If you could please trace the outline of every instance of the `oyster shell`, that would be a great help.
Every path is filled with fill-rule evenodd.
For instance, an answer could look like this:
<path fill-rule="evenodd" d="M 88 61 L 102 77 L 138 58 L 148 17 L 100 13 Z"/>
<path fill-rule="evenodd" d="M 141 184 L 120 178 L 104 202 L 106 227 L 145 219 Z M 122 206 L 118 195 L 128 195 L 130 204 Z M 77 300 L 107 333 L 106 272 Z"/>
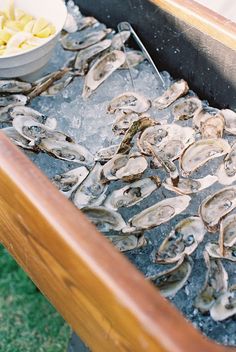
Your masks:
<path fill-rule="evenodd" d="M 202 104 L 201 100 L 196 97 L 189 97 L 178 103 L 176 103 L 172 110 L 174 117 L 175 120 L 187 120 L 194 117 L 194 115 L 199 113 L 202 109 Z"/>
<path fill-rule="evenodd" d="M 121 112 L 116 118 L 115 122 L 113 123 L 112 130 L 113 131 L 115 135 L 120 135 L 125 134 L 127 130 L 131 127 L 132 123 L 139 120 L 142 117 L 138 114 L 133 112 L 125 113 L 126 112 Z"/>
<path fill-rule="evenodd" d="M 107 49 L 111 46 L 111 41 L 110 39 L 106 39 L 89 47 L 78 52 L 75 62 L 74 67 L 76 71 L 76 74 L 83 75 L 87 73 L 89 66 L 89 64 L 93 58 Z"/>
<path fill-rule="evenodd" d="M 111 146 L 104 148 L 100 149 L 95 155 L 95 161 L 98 161 L 102 163 L 105 163 L 111 159 L 115 156 L 116 152 L 118 149 L 119 145 L 111 145 Z"/>
<path fill-rule="evenodd" d="M 59 175 L 55 175 L 51 180 L 53 184 L 57 187 L 60 192 L 64 194 L 69 199 L 71 195 L 84 180 L 88 175 L 89 173 L 88 169 L 86 167 L 82 166 L 82 167 L 77 168 L 65 173 Z"/>
<path fill-rule="evenodd" d="M 40 94 L 42 96 L 52 96 L 56 95 L 61 91 L 67 87 L 73 80 L 74 79 L 74 75 L 70 72 L 69 72 L 66 74 L 60 79 L 56 81 Z"/>
<path fill-rule="evenodd" d="M 156 176 L 151 177 L 143 179 L 130 184 L 118 190 L 113 191 L 106 199 L 103 205 L 108 208 L 113 210 L 117 210 L 122 207 L 130 207 L 138 203 L 147 197 L 158 188 L 161 184 L 160 178 Z"/>
<path fill-rule="evenodd" d="M 219 139 L 209 139 L 199 140 L 193 143 L 186 148 L 183 152 L 180 158 L 180 167 L 182 171 L 183 176 L 188 176 L 192 174 L 196 170 L 202 166 L 208 161 L 215 158 L 222 156 L 230 152 L 230 146 L 227 141 L 223 139 L 217 138 Z"/>
<path fill-rule="evenodd" d="M 30 117 L 37 120 L 39 123 L 43 124 L 49 128 L 51 129 L 55 129 L 57 125 L 57 121 L 55 118 L 49 117 L 27 106 L 15 106 L 9 110 L 9 115 L 10 115 L 12 119 L 14 119 L 20 116 L 21 117 L 29 118 Z"/>
<path fill-rule="evenodd" d="M 164 297 L 173 297 L 186 283 L 192 271 L 193 266 L 193 262 L 191 258 L 187 256 L 183 256 L 176 265 L 176 266 L 161 273 L 148 278 L 150 280 L 157 286 L 161 293 Z"/>
<path fill-rule="evenodd" d="M 223 265 L 219 259 L 214 259 L 210 258 L 207 252 L 204 252 L 204 257 L 207 269 L 206 274 L 205 282 L 203 287 L 201 291 L 198 295 L 195 300 L 195 307 L 199 309 L 203 313 L 209 311 L 215 303 L 217 298 L 223 293 L 227 291 L 228 285 L 228 275 Z"/>
<path fill-rule="evenodd" d="M 50 154 L 59 159 L 77 163 L 91 167 L 94 163 L 94 159 L 92 154 L 83 146 L 72 142 L 69 142 L 65 140 L 59 140 L 55 138 L 54 139 L 52 135 L 52 138 L 44 138 L 40 141 L 39 148 L 44 151 L 45 151 Z"/>
<path fill-rule="evenodd" d="M 32 84 L 30 83 L 17 80 L 0 80 L 0 94 L 11 93 L 28 93 L 32 88 Z"/>
<path fill-rule="evenodd" d="M 113 36 L 112 41 L 112 45 L 111 43 L 112 48 L 116 50 L 120 50 L 122 49 L 124 44 L 129 38 L 131 34 L 131 32 L 129 31 L 121 31 Z"/>
<path fill-rule="evenodd" d="M 15 129 L 16 128 L 10 127 L 5 128 L 1 129 L 1 133 L 2 132 L 17 146 L 21 147 L 25 149 L 31 150 L 35 150 L 35 147 L 31 145 L 30 144 L 29 140 L 28 140 L 18 133 Z"/>
<path fill-rule="evenodd" d="M 236 112 L 233 111 L 229 109 L 224 109 L 220 111 L 223 116 L 225 121 L 225 131 L 229 133 L 230 134 L 236 135 Z"/>
<path fill-rule="evenodd" d="M 67 16 L 65 23 L 63 27 L 63 30 L 69 33 L 73 33 L 77 31 L 78 29 L 77 21 L 76 20 L 72 14 L 70 13 L 68 13 Z"/>
<path fill-rule="evenodd" d="M 234 262 L 236 262 L 236 245 L 234 245 L 230 247 L 224 248 L 224 252 L 222 255 L 220 245 L 217 243 L 207 243 L 205 247 L 206 250 L 210 256 L 210 257 L 215 258 L 223 259 L 228 260 Z"/>
<path fill-rule="evenodd" d="M 207 175 L 208 176 L 198 179 L 189 179 L 179 178 L 177 187 L 174 186 L 172 181 L 171 178 L 167 178 L 163 184 L 164 187 L 169 190 L 177 193 L 178 194 L 186 194 L 186 195 L 190 194 L 197 193 L 209 187 L 213 184 L 218 181 L 218 180 L 217 176 Z"/>
<path fill-rule="evenodd" d="M 89 47 L 105 38 L 108 33 L 111 33 L 111 29 L 95 30 L 89 30 L 89 31 L 85 29 L 85 30 L 78 32 L 67 34 L 61 39 L 61 43 L 64 49 L 66 50 L 73 51 L 77 51 Z"/>
<path fill-rule="evenodd" d="M 170 233 L 164 240 L 158 250 L 156 256 L 155 262 L 160 263 L 173 263 L 178 261 L 184 254 L 188 255 L 192 254 L 203 240 L 204 236 L 206 232 L 204 225 L 202 221 L 199 217 L 194 216 L 192 217 L 186 218 L 178 223 L 175 227 Z"/>
<path fill-rule="evenodd" d="M 13 95 L 1 96 L 0 99 L 0 107 L 5 107 L 11 105 L 26 105 L 28 101 L 28 97 L 24 95 L 20 94 L 11 94 Z"/>
<path fill-rule="evenodd" d="M 128 112 L 143 113 L 147 111 L 151 106 L 151 101 L 139 94 L 134 92 L 125 92 L 118 96 L 113 99 L 110 103 L 107 109 L 109 113 L 114 113 L 119 110 Z"/>
<path fill-rule="evenodd" d="M 201 125 L 205 123 L 208 119 L 213 117 L 217 115 L 219 112 L 219 110 L 214 108 L 208 107 L 206 107 L 204 108 L 198 112 L 194 114 L 192 122 L 192 126 L 195 130 L 200 131 Z"/>
<path fill-rule="evenodd" d="M 114 180 L 121 179 L 125 181 L 130 181 L 134 180 L 139 179 L 147 168 L 148 164 L 145 158 L 141 156 L 142 157 L 130 157 L 126 155 L 118 154 L 117 154 L 109 161 L 103 166 L 103 175 L 104 179 L 109 181 Z"/>
<path fill-rule="evenodd" d="M 107 237 L 117 249 L 121 252 L 125 252 L 139 248 L 144 247 L 147 243 L 146 239 L 145 239 L 144 235 L 130 235 L 126 236 L 122 235 L 113 235 Z"/>
<path fill-rule="evenodd" d="M 218 298 L 213 306 L 210 311 L 211 318 L 216 321 L 222 321 L 236 314 L 236 287 L 235 285 L 227 289 L 229 290 L 218 297 L 220 298 Z"/>
<path fill-rule="evenodd" d="M 163 95 L 157 98 L 153 101 L 153 106 L 158 108 L 159 110 L 167 108 L 169 106 L 175 101 L 182 96 L 186 95 L 188 93 L 189 89 L 187 82 L 182 79 L 178 81 L 171 85 L 169 89 L 165 91 Z"/>
<path fill-rule="evenodd" d="M 146 209 L 129 220 L 130 225 L 135 228 L 140 229 L 150 229 L 164 223 L 168 221 L 185 210 L 188 206 L 190 202 L 191 198 L 185 195 L 184 196 L 180 196 L 172 198 L 165 199 Z"/>
<path fill-rule="evenodd" d="M 100 163 L 96 163 L 95 165 L 88 176 L 75 192 L 72 196 L 72 200 L 76 207 L 81 208 L 89 206 L 98 206 L 102 204 L 106 196 L 105 195 L 108 186 L 101 182 L 101 177 L 102 167 Z"/>
<path fill-rule="evenodd" d="M 201 122 L 200 127 L 200 131 L 203 139 L 204 138 L 221 138 L 223 135 L 224 128 L 225 122 L 223 115 L 221 115 L 220 113 L 214 116 L 211 116 L 208 118 L 203 122 Z"/>
<path fill-rule="evenodd" d="M 85 78 L 84 88 L 83 91 L 83 95 L 82 93 L 83 98 L 88 98 L 97 87 L 101 84 L 117 69 L 125 62 L 125 55 L 122 51 L 118 51 L 114 50 L 115 51 L 110 52 L 103 56 L 97 61 L 95 63 L 91 68 Z"/>
<path fill-rule="evenodd" d="M 122 217 L 119 213 L 112 211 L 104 207 L 100 206 L 101 207 L 87 207 L 82 209 L 83 212 L 89 219 L 97 228 L 100 232 L 104 232 L 115 231 L 119 232 L 123 230 L 126 226 L 126 224 Z"/>
<path fill-rule="evenodd" d="M 221 221 L 220 226 L 219 246 L 221 251 L 221 253 L 224 257 L 224 247 L 231 247 L 235 245 L 236 245 L 236 214 L 229 214 Z"/>
<path fill-rule="evenodd" d="M 91 27 L 98 23 L 98 20 L 95 18 L 91 16 L 82 16 L 77 22 L 78 29 L 76 30 L 80 31 L 88 27 Z"/>
<path fill-rule="evenodd" d="M 141 51 L 131 50 L 126 52 L 126 60 L 124 64 L 119 68 L 122 69 L 127 69 L 135 67 L 145 60 L 145 56 L 144 55 Z"/>
<path fill-rule="evenodd" d="M 224 188 L 209 196 L 202 202 L 199 208 L 199 213 L 209 232 L 216 232 L 218 228 L 220 220 L 226 215 L 233 210 L 236 206 L 236 186 L 232 186 Z"/>
<path fill-rule="evenodd" d="M 224 185 L 229 185 L 233 183 L 236 179 L 236 144 L 235 142 L 232 146 L 231 150 L 226 156 L 223 163 L 222 163 L 217 171 L 217 175 L 220 183 Z"/>

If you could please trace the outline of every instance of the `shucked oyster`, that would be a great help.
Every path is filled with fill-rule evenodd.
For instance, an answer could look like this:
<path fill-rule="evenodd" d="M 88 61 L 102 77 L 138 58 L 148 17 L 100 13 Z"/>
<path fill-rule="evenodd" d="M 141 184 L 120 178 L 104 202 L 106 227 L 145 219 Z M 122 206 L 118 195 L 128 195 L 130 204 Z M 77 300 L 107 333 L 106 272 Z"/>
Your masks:
<path fill-rule="evenodd" d="M 107 109 L 109 113 L 114 113 L 118 110 L 129 112 L 141 113 L 145 112 L 151 107 L 151 103 L 150 100 L 139 94 L 134 92 L 125 92 L 118 96 L 113 99 L 109 105 Z"/>
<path fill-rule="evenodd" d="M 224 128 L 225 122 L 223 115 L 220 113 L 219 113 L 214 116 L 210 116 L 202 122 L 201 121 L 200 127 L 200 131 L 203 139 L 204 138 L 221 138 L 223 135 Z"/>
<path fill-rule="evenodd" d="M 203 201 L 199 208 L 199 213 L 209 232 L 216 232 L 218 228 L 219 223 L 222 218 L 230 212 L 236 207 L 236 186 L 232 186 L 224 188 L 209 196 Z"/>
<path fill-rule="evenodd" d="M 160 110 L 166 108 L 172 104 L 175 101 L 182 96 L 186 95 L 188 93 L 189 89 L 187 82 L 181 79 L 181 80 L 178 81 L 171 85 L 169 89 L 165 91 L 163 95 L 157 98 L 153 101 L 153 106 L 158 108 Z"/>
<path fill-rule="evenodd" d="M 105 198 L 105 194 L 108 187 L 108 186 L 101 182 L 101 177 L 102 167 L 100 163 L 96 163 L 94 167 L 88 176 L 75 192 L 72 197 L 72 200 L 76 207 L 81 208 L 91 206 L 97 206 L 101 205 Z"/>
<path fill-rule="evenodd" d="M 120 112 L 120 114 L 118 114 L 114 123 L 113 122 L 112 131 L 113 131 L 115 135 L 121 135 L 126 133 L 126 132 L 130 127 L 134 121 L 137 121 L 143 116 L 133 112 L 126 113 L 124 112 Z"/>
<path fill-rule="evenodd" d="M 145 60 L 145 56 L 144 55 L 141 51 L 131 50 L 127 52 L 126 53 L 126 60 L 124 64 L 119 68 L 122 69 L 127 69 L 135 67 L 139 64 Z"/>
<path fill-rule="evenodd" d="M 0 94 L 11 93 L 27 93 L 32 89 L 32 85 L 31 83 L 15 80 L 0 80 Z"/>
<path fill-rule="evenodd" d="M 129 31 L 121 31 L 113 36 L 112 40 L 112 44 L 111 45 L 113 49 L 117 50 L 121 50 L 124 44 L 129 38 L 131 34 L 131 32 Z"/>
<path fill-rule="evenodd" d="M 26 119 L 30 117 L 37 120 L 39 123 L 43 124 L 49 128 L 51 129 L 55 129 L 57 125 L 57 121 L 55 118 L 49 117 L 43 114 L 38 111 L 33 109 L 30 107 L 26 106 L 22 106 L 18 105 L 9 110 L 9 114 L 13 120 L 14 119 L 17 117 L 25 117 Z"/>
<path fill-rule="evenodd" d="M 174 117 L 175 120 L 187 120 L 191 118 L 196 114 L 201 111 L 202 107 L 202 104 L 201 100 L 196 97 L 189 97 L 180 102 L 176 104 L 175 105 L 172 110 Z"/>
<path fill-rule="evenodd" d="M 2 132 L 16 145 L 25 149 L 31 150 L 35 150 L 35 147 L 31 145 L 30 146 L 30 141 L 25 138 L 15 130 L 16 129 L 12 127 L 9 127 L 1 129 L 1 133 Z"/>
<path fill-rule="evenodd" d="M 225 247 L 222 255 L 221 250 L 219 243 L 209 243 L 211 242 L 207 243 L 205 248 L 209 255 L 213 258 L 218 258 L 228 260 L 234 262 L 236 262 L 236 245 L 234 245 L 230 247 Z"/>
<path fill-rule="evenodd" d="M 125 62 L 125 54 L 121 51 L 119 51 L 115 50 L 103 56 L 97 61 L 95 63 L 91 68 L 85 78 L 85 82 L 82 96 L 84 97 L 82 98 L 88 98 L 97 87 L 101 84 L 117 69 Z"/>
<path fill-rule="evenodd" d="M 183 176 L 188 176 L 192 174 L 196 170 L 202 166 L 208 161 L 215 158 L 222 156 L 230 152 L 230 146 L 227 141 L 223 139 L 217 138 L 219 139 L 209 139 L 199 140 L 195 142 L 186 148 L 182 154 L 180 158 L 180 167 L 182 171 Z"/>
<path fill-rule="evenodd" d="M 118 149 L 119 145 L 111 145 L 111 146 L 104 148 L 100 149 L 96 154 L 95 157 L 95 161 L 98 161 L 102 163 L 105 163 L 111 159 L 115 156 L 116 152 Z"/>
<path fill-rule="evenodd" d="M 158 176 L 154 176 L 152 177 L 143 179 L 130 184 L 118 190 L 113 191 L 107 198 L 104 203 L 106 207 L 113 210 L 117 210 L 122 207 L 130 207 L 138 203 L 147 197 L 158 188 L 162 184 Z"/>
<path fill-rule="evenodd" d="M 186 283 L 192 271 L 193 263 L 191 257 L 185 256 L 183 256 L 176 265 L 176 266 L 161 273 L 148 278 L 150 280 L 157 286 L 161 293 L 164 297 L 173 297 Z"/>
<path fill-rule="evenodd" d="M 119 232 L 123 230 L 126 226 L 125 222 L 119 213 L 110 210 L 104 207 L 99 206 L 101 207 L 87 207 L 82 209 L 83 212 L 98 229 L 99 231 L 104 232 L 115 231 Z"/>
<path fill-rule="evenodd" d="M 204 189 L 209 187 L 213 184 L 218 180 L 217 176 L 216 176 L 206 175 L 208 176 L 198 179 L 189 179 L 179 178 L 177 187 L 174 186 L 172 181 L 171 178 L 167 178 L 163 184 L 164 187 L 169 190 L 175 192 L 179 194 L 190 194 L 197 193 Z"/>
<path fill-rule="evenodd" d="M 231 247 L 235 245 L 236 245 L 236 214 L 229 214 L 221 221 L 220 226 L 219 246 L 220 248 L 221 254 L 224 256 L 225 247 Z"/>
<path fill-rule="evenodd" d="M 142 157 L 130 157 L 127 155 L 117 154 L 109 161 L 103 166 L 103 175 L 104 179 L 110 181 L 110 180 L 114 180 L 121 179 L 125 181 L 130 181 L 134 180 L 139 179 L 147 168 L 148 164 L 145 158 L 141 156 Z"/>
<path fill-rule="evenodd" d="M 227 291 L 228 285 L 228 275 L 221 262 L 219 259 L 214 259 L 210 258 L 207 252 L 204 252 L 204 257 L 207 269 L 205 281 L 203 288 L 196 298 L 195 302 L 195 306 L 203 313 L 209 311 L 214 304 L 217 298 L 223 293 Z"/>
<path fill-rule="evenodd" d="M 220 166 L 217 172 L 217 175 L 220 183 L 224 185 L 229 185 L 233 183 L 236 179 L 236 144 L 235 142 L 232 146 L 231 151 L 226 156 L 223 163 Z"/>
<path fill-rule="evenodd" d="M 174 217 L 179 214 L 187 208 L 190 202 L 191 198 L 185 195 L 186 196 L 180 196 L 172 198 L 165 199 L 146 209 L 129 220 L 130 225 L 138 229 L 150 229 L 168 221 Z"/>
<path fill-rule="evenodd" d="M 229 109 L 225 109 L 220 111 L 223 116 L 225 121 L 225 131 L 231 134 L 236 135 L 236 112 L 233 111 Z"/>
<path fill-rule="evenodd" d="M 56 95 L 64 89 L 73 81 L 74 77 L 74 75 L 70 72 L 68 72 L 62 77 L 51 85 L 40 94 L 42 96 L 52 96 Z"/>
<path fill-rule="evenodd" d="M 20 94 L 11 94 L 13 95 L 1 96 L 0 99 L 0 107 L 5 107 L 11 105 L 26 105 L 28 101 L 28 97 L 24 95 Z"/>
<path fill-rule="evenodd" d="M 184 254 L 189 255 L 195 251 L 197 247 L 202 241 L 206 232 L 204 225 L 202 221 L 199 217 L 189 217 L 179 222 L 166 238 L 164 240 L 157 252 L 155 261 L 158 263 L 170 263 L 177 262 Z"/>
<path fill-rule="evenodd" d="M 127 235 L 119 234 L 117 235 L 111 235 L 107 236 L 107 237 L 118 250 L 122 252 L 126 252 L 131 250 L 143 247 L 147 244 L 147 242 L 143 234 L 139 235 L 140 234 L 134 235 L 135 234 Z"/>
<path fill-rule="evenodd" d="M 82 167 L 77 168 L 65 173 L 59 175 L 55 175 L 51 180 L 52 182 L 59 190 L 62 193 L 68 198 L 70 198 L 70 197 L 76 188 L 82 183 L 89 173 L 88 169 L 86 167 L 82 166 Z"/>
<path fill-rule="evenodd" d="M 210 314 L 213 320 L 218 321 L 222 321 L 236 314 L 236 287 L 235 285 L 231 287 L 230 287 L 227 292 L 223 293 L 218 298 L 213 306 L 210 311 Z"/>

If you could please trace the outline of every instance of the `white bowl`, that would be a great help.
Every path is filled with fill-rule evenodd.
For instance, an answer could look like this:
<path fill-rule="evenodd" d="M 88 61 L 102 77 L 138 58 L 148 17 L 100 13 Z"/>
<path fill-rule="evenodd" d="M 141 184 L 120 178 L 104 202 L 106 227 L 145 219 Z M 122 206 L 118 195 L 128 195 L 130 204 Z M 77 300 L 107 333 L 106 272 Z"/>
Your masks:
<path fill-rule="evenodd" d="M 19 54 L 0 57 L 0 78 L 6 78 L 21 77 L 29 75 L 39 70 L 47 64 L 52 54 L 54 48 L 58 40 L 62 29 L 66 20 L 67 14 L 66 6 L 62 0 L 15 0 L 15 7 L 19 8 L 32 15 L 37 18 L 42 17 L 51 22 L 56 28 L 56 33 L 48 38 L 43 44 L 35 48 Z M 9 0 L 1 0 L 0 10 L 6 8 Z"/>

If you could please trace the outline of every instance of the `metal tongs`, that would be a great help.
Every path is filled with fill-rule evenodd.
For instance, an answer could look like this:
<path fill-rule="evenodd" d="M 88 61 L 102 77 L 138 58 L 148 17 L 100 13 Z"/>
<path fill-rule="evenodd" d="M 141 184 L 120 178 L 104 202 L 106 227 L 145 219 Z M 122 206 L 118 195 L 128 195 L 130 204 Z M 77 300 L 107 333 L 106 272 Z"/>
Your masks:
<path fill-rule="evenodd" d="M 165 83 L 160 73 L 150 55 L 144 45 L 135 31 L 129 22 L 120 22 L 117 27 L 119 32 L 119 33 L 123 31 L 130 31 L 131 34 L 141 50 L 144 55 L 149 62 L 152 66 L 154 70 L 154 71 L 158 78 L 162 83 L 162 84 L 165 89 Z M 134 84 L 128 60 L 127 61 L 127 65 L 129 69 L 130 76 L 133 88 L 134 88 Z M 123 43 L 123 49 L 126 54 L 126 52 L 125 45 Z"/>

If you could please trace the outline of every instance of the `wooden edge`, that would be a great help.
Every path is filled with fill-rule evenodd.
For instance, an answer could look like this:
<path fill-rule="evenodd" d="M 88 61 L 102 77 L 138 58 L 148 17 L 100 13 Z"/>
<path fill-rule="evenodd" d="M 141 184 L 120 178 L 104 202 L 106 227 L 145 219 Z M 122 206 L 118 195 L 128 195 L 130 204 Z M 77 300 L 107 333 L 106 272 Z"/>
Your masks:
<path fill-rule="evenodd" d="M 175 308 L 159 294 L 158 290 L 145 280 L 141 274 L 119 253 L 112 246 L 78 210 L 58 192 L 48 180 L 1 132 L 0 135 L 0 239 L 40 289 L 48 298 L 77 333 L 88 345 L 94 351 L 139 351 L 200 352 L 236 351 L 231 349 L 214 344 L 205 338 L 187 322 Z"/>
<path fill-rule="evenodd" d="M 164 10 L 176 17 L 182 20 L 188 24 L 196 28 L 227 46 L 228 47 L 236 51 L 236 23 L 235 23 L 200 4 L 195 1 L 191 0 L 149 0 Z"/>

